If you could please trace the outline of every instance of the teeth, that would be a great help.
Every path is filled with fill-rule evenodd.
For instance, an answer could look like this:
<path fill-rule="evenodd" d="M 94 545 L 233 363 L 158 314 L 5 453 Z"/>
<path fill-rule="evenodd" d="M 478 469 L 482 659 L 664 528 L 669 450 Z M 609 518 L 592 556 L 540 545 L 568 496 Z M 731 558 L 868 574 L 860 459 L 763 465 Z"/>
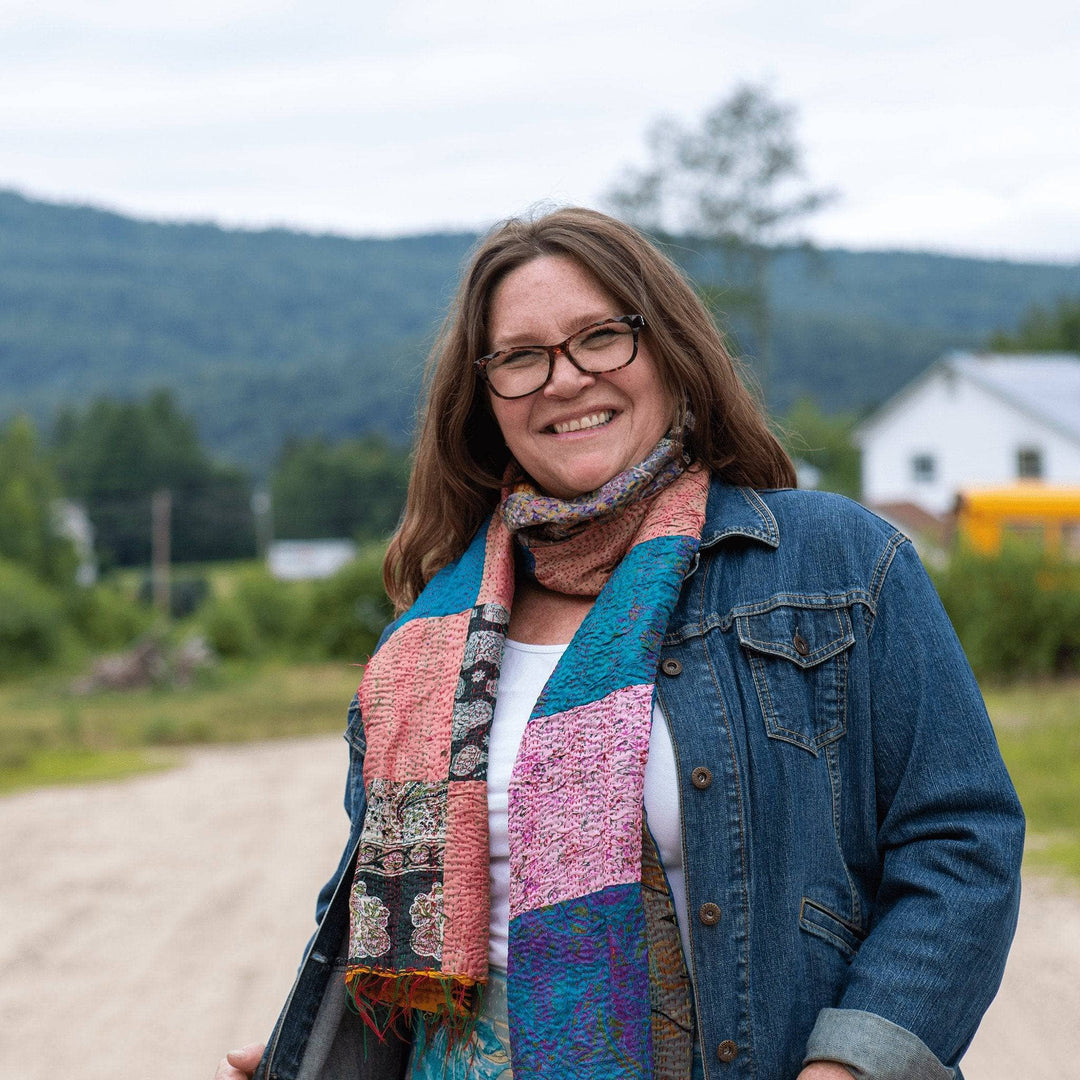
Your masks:
<path fill-rule="evenodd" d="M 607 410 L 591 415 L 561 423 L 553 424 L 554 433 L 561 434 L 596 427 L 609 422 L 613 416 L 613 410 Z"/>

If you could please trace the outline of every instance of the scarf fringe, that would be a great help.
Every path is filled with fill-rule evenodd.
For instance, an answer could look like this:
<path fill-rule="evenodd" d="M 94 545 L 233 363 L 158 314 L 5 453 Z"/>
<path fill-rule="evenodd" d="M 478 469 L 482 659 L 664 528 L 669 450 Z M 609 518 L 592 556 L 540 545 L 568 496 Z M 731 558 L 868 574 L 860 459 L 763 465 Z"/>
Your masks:
<path fill-rule="evenodd" d="M 463 975 L 451 976 L 436 971 L 391 973 L 351 965 L 345 972 L 348 1005 L 382 1042 L 390 1032 L 404 1038 L 410 1027 L 417 1026 L 422 1037 L 435 1030 L 445 1030 L 449 1047 L 470 1037 L 483 1005 L 485 984 Z"/>

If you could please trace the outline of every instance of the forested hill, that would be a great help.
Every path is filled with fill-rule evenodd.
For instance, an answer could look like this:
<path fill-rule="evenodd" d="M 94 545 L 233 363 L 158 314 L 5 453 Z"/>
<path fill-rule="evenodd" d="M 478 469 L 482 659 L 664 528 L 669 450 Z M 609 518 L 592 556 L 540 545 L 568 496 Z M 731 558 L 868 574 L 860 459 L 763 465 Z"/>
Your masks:
<path fill-rule="evenodd" d="M 141 396 L 154 387 L 171 387 L 215 450 L 263 473 L 287 436 L 323 433 L 332 438 L 376 430 L 403 439 L 409 430 L 423 357 L 454 291 L 462 260 L 476 237 L 469 234 L 436 234 L 381 240 L 309 235 L 280 230 L 230 231 L 207 225 L 149 223 L 90 208 L 48 204 L 0 191 L 0 420 L 24 410 L 46 424 L 60 404 L 81 404 L 97 396 Z M 950 347 L 978 347 L 994 329 L 1012 329 L 1029 306 L 1080 293 L 1080 268 L 901 253 L 828 251 L 813 260 L 795 252 L 779 255 L 773 271 L 773 360 L 768 389 L 771 405 L 782 408 L 802 394 L 811 393 L 827 411 L 865 408 L 886 396 Z M 703 281 L 716 275 L 687 246 L 677 253 Z"/>

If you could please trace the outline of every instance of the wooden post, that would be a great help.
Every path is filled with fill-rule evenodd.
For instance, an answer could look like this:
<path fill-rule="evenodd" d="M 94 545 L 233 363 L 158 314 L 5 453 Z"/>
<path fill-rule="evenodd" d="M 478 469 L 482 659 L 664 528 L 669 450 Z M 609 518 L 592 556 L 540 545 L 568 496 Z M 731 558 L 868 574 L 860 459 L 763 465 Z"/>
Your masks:
<path fill-rule="evenodd" d="M 152 588 L 154 605 L 166 619 L 170 614 L 170 555 L 172 495 L 168 489 L 162 489 L 153 493 L 151 506 L 152 528 Z"/>
<path fill-rule="evenodd" d="M 256 541 L 256 555 L 265 562 L 272 537 L 273 528 L 272 513 L 272 503 L 269 491 L 265 488 L 257 488 L 251 496 L 251 507 L 254 518 Z"/>

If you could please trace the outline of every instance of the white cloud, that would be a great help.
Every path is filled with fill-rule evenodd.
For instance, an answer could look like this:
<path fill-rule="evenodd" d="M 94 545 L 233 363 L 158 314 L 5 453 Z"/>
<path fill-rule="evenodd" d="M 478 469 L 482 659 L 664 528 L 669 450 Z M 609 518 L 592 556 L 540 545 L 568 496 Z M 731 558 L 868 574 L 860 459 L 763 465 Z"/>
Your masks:
<path fill-rule="evenodd" d="M 997 12 L 974 0 L 831 0 L 798 8 L 780 0 L 675 0 L 660 13 L 653 0 L 552 0 L 543 8 L 478 0 L 344 4 L 330 0 L 200 0 L 172 9 L 129 0 L 76 4 L 69 0 L 6 0 L 0 7 L 0 183 L 47 195 L 88 199 L 150 215 L 380 232 L 488 221 L 548 196 L 595 203 L 625 164 L 641 159 L 646 123 L 666 111 L 692 121 L 741 78 L 764 79 L 798 107 L 809 175 L 815 183 L 840 189 L 845 199 L 813 224 L 818 237 L 861 246 L 901 244 L 1080 258 L 1073 194 L 1080 186 L 1080 156 L 1073 133 L 1080 81 L 1075 57 L 1080 34 L 1071 3 L 1031 0 L 1022 11 Z"/>

